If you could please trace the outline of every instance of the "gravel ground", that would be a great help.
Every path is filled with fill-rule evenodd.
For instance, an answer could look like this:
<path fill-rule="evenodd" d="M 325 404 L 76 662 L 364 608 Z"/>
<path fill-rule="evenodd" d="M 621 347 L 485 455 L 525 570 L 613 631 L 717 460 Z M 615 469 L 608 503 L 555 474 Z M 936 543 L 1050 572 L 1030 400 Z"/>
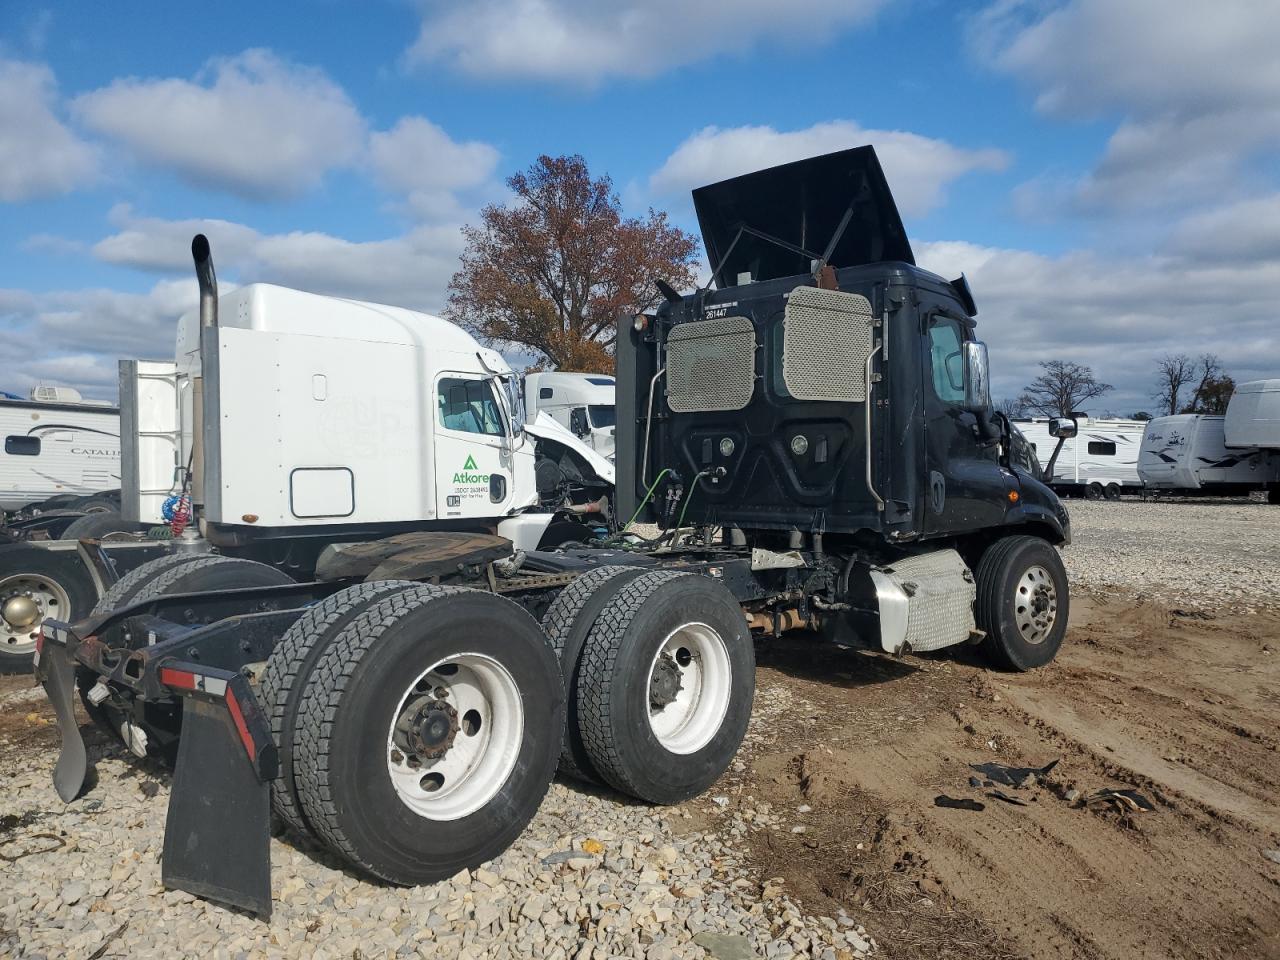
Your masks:
<path fill-rule="evenodd" d="M 1118 588 L 1198 610 L 1243 605 L 1247 607 L 1280 605 L 1280 524 L 1280 508 L 1259 501 L 1183 500 L 1156 502 L 1125 499 L 1117 502 L 1073 500 L 1068 502 L 1075 542 L 1062 552 L 1073 583 L 1093 588 Z"/>
<path fill-rule="evenodd" d="M 48 782 L 54 751 L 48 717 L 30 713 L 36 704 L 24 689 L 0 702 L 0 776 L 8 786 L 0 800 L 0 856 L 7 860 L 0 897 L 0 956 L 56 958 L 209 956 L 213 958 L 332 957 L 548 958 L 558 960 L 791 957 L 849 960 L 875 953 L 875 943 L 851 917 L 808 917 L 778 888 L 750 874 L 742 863 L 740 815 L 723 838 L 694 828 L 690 821 L 715 800 L 701 798 L 683 808 L 656 809 L 567 782 L 554 783 L 534 822 L 511 849 L 485 867 L 433 886 L 404 890 L 376 885 L 347 873 L 327 854 L 280 837 L 272 841 L 274 915 L 269 924 L 162 887 L 159 862 L 169 781 L 163 768 L 142 766 L 108 743 L 93 747 L 100 783 L 84 798 L 64 807 Z M 785 690 L 760 696 L 745 751 L 735 765 L 739 774 L 781 711 L 792 708 Z M 794 829 L 793 820 L 763 808 L 755 826 L 780 831 Z M 12 738 L 18 724 L 44 734 L 44 749 L 30 749 L 32 737 Z"/>
<path fill-rule="evenodd" d="M 850 960 L 881 950 L 853 916 L 810 916 L 789 897 L 782 883 L 749 870 L 743 844 L 762 831 L 783 836 L 805 833 L 807 807 L 782 809 L 741 796 L 741 783 L 757 753 L 773 745 L 786 720 L 815 711 L 782 685 L 761 684 L 747 744 L 734 769 L 710 795 L 673 809 L 655 809 L 568 782 L 555 782 L 535 821 L 513 848 L 484 868 L 435 886 L 406 890 L 371 884 L 345 871 L 330 856 L 285 837 L 272 840 L 274 916 L 270 924 L 161 887 L 159 859 L 169 776 L 157 765 L 142 766 L 91 732 L 100 784 L 84 798 L 64 807 L 48 782 L 57 747 L 55 729 L 38 693 L 10 678 L 0 691 L 0 858 L 5 882 L 0 889 L 0 957 L 348 957 L 551 958 L 555 960 L 786 957 Z M 1280 508 L 1241 502 L 1070 502 L 1076 542 L 1063 552 L 1074 583 L 1095 592 L 1136 591 L 1190 608 L 1272 606 L 1280 583 Z"/>

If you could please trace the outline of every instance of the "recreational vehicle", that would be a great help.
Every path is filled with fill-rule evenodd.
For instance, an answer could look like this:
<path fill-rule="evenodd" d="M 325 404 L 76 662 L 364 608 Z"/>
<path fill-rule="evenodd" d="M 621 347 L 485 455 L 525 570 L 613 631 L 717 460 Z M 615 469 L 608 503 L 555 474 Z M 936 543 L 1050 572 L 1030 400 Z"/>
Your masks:
<path fill-rule="evenodd" d="M 1138 472 L 1138 452 L 1143 436 L 1144 422 L 1135 420 L 1077 417 L 1078 434 L 1065 442 L 1057 458 L 1052 464 L 1052 476 L 1049 476 L 1051 454 L 1058 440 L 1049 433 L 1050 420 L 1038 418 L 1027 421 L 1017 421 L 1017 425 L 1036 454 L 1047 481 L 1057 492 L 1089 497 L 1115 499 L 1123 492 L 1136 492 L 1142 487 Z"/>
<path fill-rule="evenodd" d="M 524 381 L 525 403 L 531 417 L 540 412 L 545 413 L 570 430 L 598 453 L 613 460 L 615 448 L 615 378 L 608 375 L 565 372 L 528 373 Z"/>
<path fill-rule="evenodd" d="M 91 495 L 120 487 L 119 409 L 103 402 L 86 401 L 72 388 L 35 387 L 28 400 L 0 398 L 0 437 L 4 437 L 0 458 L 0 511 L 15 511 L 33 503 L 64 494 Z"/>
<path fill-rule="evenodd" d="M 1208 496 L 1218 495 L 1237 496 L 1264 489 L 1269 491 L 1271 500 L 1275 503 L 1280 487 L 1280 453 L 1255 447 L 1228 447 L 1225 430 L 1228 417 L 1211 415 L 1182 414 L 1153 419 L 1148 424 L 1142 441 L 1139 472 L 1146 487 L 1156 492 L 1185 493 Z"/>

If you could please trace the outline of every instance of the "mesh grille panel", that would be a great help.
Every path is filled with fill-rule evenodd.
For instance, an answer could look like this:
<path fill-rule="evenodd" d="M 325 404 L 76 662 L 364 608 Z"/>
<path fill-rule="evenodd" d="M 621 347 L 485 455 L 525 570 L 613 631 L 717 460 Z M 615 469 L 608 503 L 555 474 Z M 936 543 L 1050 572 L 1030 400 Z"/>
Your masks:
<path fill-rule="evenodd" d="M 709 320 L 679 324 L 668 335 L 667 380 L 668 405 L 674 413 L 741 410 L 750 402 L 754 388 L 754 358 L 756 342 L 754 326 L 748 317 L 731 316 Z"/>
<path fill-rule="evenodd" d="M 796 399 L 855 402 L 865 402 L 865 365 L 872 348 L 872 313 L 870 301 L 862 295 L 810 287 L 798 287 L 791 291 L 784 313 L 783 377 L 788 391 Z"/>

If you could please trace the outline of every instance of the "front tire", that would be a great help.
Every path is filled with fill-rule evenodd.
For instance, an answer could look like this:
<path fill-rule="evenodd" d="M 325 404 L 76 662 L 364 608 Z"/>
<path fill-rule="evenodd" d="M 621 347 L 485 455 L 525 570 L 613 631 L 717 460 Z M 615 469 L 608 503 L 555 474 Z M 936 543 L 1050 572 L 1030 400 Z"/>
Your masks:
<path fill-rule="evenodd" d="M 583 742 L 595 771 L 608 783 L 626 794 L 657 804 L 675 804 L 703 792 L 724 773 L 739 748 L 750 718 L 754 692 L 754 650 L 741 608 L 723 584 L 703 576 L 655 571 L 634 579 L 617 592 L 597 617 L 584 646 L 578 675 L 577 708 Z"/>
<path fill-rule="evenodd" d="M 512 601 L 482 591 L 418 585 L 374 602 L 333 640 L 313 670 L 301 701 L 293 763 L 296 785 L 306 819 L 316 836 L 362 871 L 400 885 L 429 884 L 491 859 L 506 849 L 531 821 L 553 777 L 564 723 L 563 692 L 555 657 L 535 619 Z"/>
<path fill-rule="evenodd" d="M 1019 535 L 1004 538 L 993 543 L 982 556 L 976 572 L 977 595 L 974 612 L 977 626 L 987 634 L 983 642 L 984 651 L 995 666 L 1018 671 L 1027 671 L 1051 662 L 1059 650 L 1068 624 L 1070 604 L 1069 586 L 1064 565 L 1056 548 L 1039 537 Z"/>

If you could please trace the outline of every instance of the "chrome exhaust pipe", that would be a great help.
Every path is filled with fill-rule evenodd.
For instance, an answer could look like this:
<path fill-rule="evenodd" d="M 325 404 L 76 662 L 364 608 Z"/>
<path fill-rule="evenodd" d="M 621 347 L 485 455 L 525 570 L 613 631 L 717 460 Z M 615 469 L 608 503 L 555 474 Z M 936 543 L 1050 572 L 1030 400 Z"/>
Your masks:
<path fill-rule="evenodd" d="M 203 330 L 218 327 L 218 298 L 216 274 L 212 260 L 210 244 L 205 234 L 196 234 L 190 244 L 199 291 L 199 319 L 201 330 L 199 340 L 200 372 L 192 379 L 193 404 L 192 447 L 190 461 L 192 502 L 196 518 L 202 533 L 205 501 L 205 429 L 206 417 L 204 387 L 205 355 Z"/>
<path fill-rule="evenodd" d="M 199 314 L 201 327 L 216 327 L 218 323 L 218 294 L 216 274 L 211 256 L 210 243 L 204 234 L 196 234 L 192 240 L 191 248 L 199 290 Z"/>

